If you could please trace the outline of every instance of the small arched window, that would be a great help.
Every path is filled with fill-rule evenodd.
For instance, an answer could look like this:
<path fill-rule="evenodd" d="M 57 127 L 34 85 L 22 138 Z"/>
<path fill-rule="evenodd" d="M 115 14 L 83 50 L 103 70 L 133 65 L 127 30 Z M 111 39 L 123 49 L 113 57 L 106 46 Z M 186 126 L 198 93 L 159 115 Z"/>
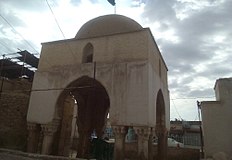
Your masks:
<path fill-rule="evenodd" d="M 93 45 L 90 43 L 88 43 L 84 48 L 83 50 L 82 63 L 92 63 L 93 61 L 93 51 L 94 53 Z"/>

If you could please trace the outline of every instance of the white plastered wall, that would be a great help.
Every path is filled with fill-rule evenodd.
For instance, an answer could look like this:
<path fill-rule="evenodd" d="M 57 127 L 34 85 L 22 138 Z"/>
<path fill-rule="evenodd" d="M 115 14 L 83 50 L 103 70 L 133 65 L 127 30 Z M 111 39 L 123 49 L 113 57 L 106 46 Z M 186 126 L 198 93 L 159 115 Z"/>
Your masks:
<path fill-rule="evenodd" d="M 110 98 L 110 115 L 111 123 L 117 125 L 142 126 L 155 126 L 155 118 L 156 114 L 155 109 L 156 99 L 158 90 L 162 89 L 165 101 L 166 121 L 168 128 L 169 124 L 169 96 L 167 88 L 167 70 L 163 61 L 162 62 L 162 71 L 163 77 L 161 80 L 157 74 L 157 62 L 153 61 L 155 57 L 162 58 L 157 52 L 158 52 L 153 39 L 151 39 L 150 31 L 147 29 L 142 30 L 142 31 L 95 38 L 78 40 L 74 39 L 65 41 L 51 42 L 43 44 L 39 66 L 34 79 L 27 119 L 30 122 L 34 122 L 44 124 L 51 122 L 55 116 L 56 104 L 58 98 L 62 91 L 61 89 L 66 87 L 72 82 L 83 76 L 93 77 L 94 64 L 81 64 L 83 49 L 87 43 L 91 43 L 94 48 L 94 54 L 93 59 L 96 63 L 96 80 L 100 82 L 105 88 Z"/>
<path fill-rule="evenodd" d="M 206 101 L 202 102 L 201 106 L 202 118 L 203 127 L 204 141 L 205 156 L 208 157 L 212 157 L 215 153 L 222 152 L 226 153 L 228 157 L 232 157 L 232 142 L 232 127 L 230 127 L 231 123 L 232 107 L 232 78 L 224 78 L 226 79 L 221 79 L 217 80 L 215 87 L 216 101 Z"/>
<path fill-rule="evenodd" d="M 170 127 L 170 102 L 168 86 L 167 73 L 168 70 L 166 65 L 156 44 L 151 34 L 148 34 L 148 42 L 149 48 L 148 46 L 149 74 L 149 101 L 149 122 L 151 126 L 155 126 L 156 122 L 156 116 L 154 116 L 154 114 L 156 115 L 156 105 L 156 100 L 158 91 L 161 89 L 164 98 L 165 108 L 165 117 L 166 127 L 169 131 Z"/>

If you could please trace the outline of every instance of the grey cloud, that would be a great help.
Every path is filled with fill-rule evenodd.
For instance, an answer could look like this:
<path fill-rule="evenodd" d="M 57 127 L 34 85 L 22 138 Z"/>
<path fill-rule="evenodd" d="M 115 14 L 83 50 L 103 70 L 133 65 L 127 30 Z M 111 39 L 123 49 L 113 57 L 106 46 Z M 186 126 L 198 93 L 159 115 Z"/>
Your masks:
<path fill-rule="evenodd" d="M 194 90 L 189 92 L 187 96 L 190 97 L 196 97 L 197 94 L 197 97 L 213 97 L 214 95 L 213 85 L 212 88 L 210 88 L 202 90 Z M 198 82 L 201 83 L 205 83 L 203 82 Z"/>
<path fill-rule="evenodd" d="M 46 5 L 46 1 L 44 0 L 40 1 L 42 0 L 1 0 L 0 5 L 1 6 L 7 7 L 4 9 L 17 9 L 15 8 L 22 10 L 27 10 L 34 11 L 32 10 L 40 11 L 46 9 L 45 7 Z M 55 0 L 50 1 L 48 0 L 48 2 L 53 3 Z"/>
<path fill-rule="evenodd" d="M 23 0 L 17 1 L 19 0 L 1 0 L 0 3 L 1 16 L 0 19 L 0 31 L 2 35 L 0 38 L 0 41 L 5 43 L 1 45 L 1 54 L 5 53 L 14 52 L 18 51 L 17 48 L 24 50 L 26 49 L 34 54 L 35 50 L 26 43 L 28 43 L 36 48 L 38 45 L 33 44 L 33 42 L 29 40 L 26 42 L 17 34 L 19 33 L 18 27 L 24 28 L 27 27 L 26 20 L 21 18 L 19 12 L 24 12 L 29 14 L 32 12 L 38 13 L 46 11 L 50 11 L 47 5 L 45 0 L 43 1 L 37 0 L 33 1 Z M 49 4 L 53 7 L 56 5 L 58 5 L 58 1 L 56 0 L 48 0 Z M 21 38 L 17 39 L 13 39 L 11 35 L 15 35 L 14 34 Z M 36 50 L 38 49 L 37 47 Z"/>
<path fill-rule="evenodd" d="M 194 75 L 190 76 L 187 77 L 183 78 L 182 77 L 181 84 L 187 84 L 193 81 L 194 77 Z"/>
<path fill-rule="evenodd" d="M 177 84 L 179 85 L 173 88 L 170 88 L 171 92 L 174 93 L 180 93 L 178 95 L 180 96 L 178 97 L 172 97 L 175 98 L 180 98 L 187 97 L 188 93 L 191 92 L 191 88 L 188 86 L 181 84 Z"/>
<path fill-rule="evenodd" d="M 167 29 L 169 26 L 170 22 L 176 19 L 175 12 L 173 8 L 173 6 L 175 3 L 175 1 L 171 0 L 161 0 L 163 1 L 155 0 L 149 0 L 146 4 L 145 9 L 144 7 L 144 12 L 142 16 L 148 18 L 151 22 L 158 21 L 161 23 L 161 28 L 163 29 Z"/>
<path fill-rule="evenodd" d="M 182 74 L 186 72 L 190 73 L 194 73 L 195 71 L 192 66 L 191 64 L 185 63 L 181 63 L 177 61 L 173 60 L 174 61 L 167 61 L 171 63 L 168 63 L 173 65 L 169 65 L 169 75 L 173 76 L 184 75 Z"/>
<path fill-rule="evenodd" d="M 218 63 L 220 64 L 216 63 L 212 63 L 214 64 L 207 65 L 207 69 L 205 71 L 198 74 L 200 76 L 207 76 L 207 77 L 212 79 L 216 79 L 220 77 L 223 77 L 229 73 L 232 73 L 232 68 L 226 64 Z"/>
<path fill-rule="evenodd" d="M 218 7 L 216 7 L 216 6 L 209 9 L 206 9 L 191 16 L 191 17 L 184 20 L 177 24 L 179 25 L 173 27 L 175 27 L 176 28 L 178 32 L 177 34 L 184 39 L 190 36 L 197 39 L 202 38 L 200 37 L 206 36 L 212 34 L 216 32 L 220 33 L 220 31 L 227 32 L 231 32 L 229 28 L 230 25 L 231 27 L 232 21 L 231 22 L 232 15 L 224 11 L 225 12 L 217 12 Z M 226 5 L 228 4 L 223 4 Z"/>
<path fill-rule="evenodd" d="M 4 19 L 6 19 L 12 26 L 16 26 L 25 27 L 26 25 L 17 15 L 12 9 L 6 9 L 1 5 L 1 1 L 0 4 L 1 15 L 0 20 L 0 24 L 4 25 L 4 28 L 10 28 L 10 27 Z"/>
<path fill-rule="evenodd" d="M 146 3 L 145 10 L 143 14 L 143 16 L 147 17 L 152 21 L 154 21 L 162 19 L 169 19 L 175 15 L 174 8 L 173 10 L 173 6 L 175 2 L 176 1 L 164 0 L 161 2 L 158 0 L 151 0 Z"/>
<path fill-rule="evenodd" d="M 7 47 L 0 47 L 4 50 L 0 50 L 2 52 L 0 52 L 1 54 L 5 53 L 4 54 L 17 52 L 19 48 L 20 49 L 23 50 L 27 50 L 32 53 L 36 52 L 22 40 L 13 41 L 12 39 L 5 38 L 1 38 L 0 40 L 3 45 L 0 44 L 0 46 L 6 45 L 5 46 Z M 29 42 L 29 43 L 33 44 L 30 42 Z"/>
<path fill-rule="evenodd" d="M 171 97 L 173 98 L 186 97 L 186 91 L 187 92 L 191 91 L 190 90 L 190 87 L 181 85 L 180 83 L 177 83 L 177 81 L 175 81 L 170 83 L 169 82 L 169 86 L 171 93 L 179 93 L 178 96 L 180 97 Z M 184 92 L 185 94 L 183 94 Z"/>
<path fill-rule="evenodd" d="M 213 81 L 220 77 L 225 77 L 222 75 L 232 75 L 231 66 L 232 57 L 231 54 L 232 32 L 231 28 L 232 24 L 232 16 L 231 11 L 232 5 L 232 1 L 228 0 L 221 4 L 216 1 L 208 1 L 210 5 L 202 10 L 193 11 L 189 10 L 189 17 L 182 20 L 177 19 L 175 13 L 175 9 L 182 9 L 190 4 L 187 3 L 180 3 L 174 0 L 172 1 L 149 1 L 145 8 L 144 16 L 150 20 L 151 22 L 158 21 L 162 24 L 160 29 L 157 31 L 164 31 L 170 29 L 175 29 L 175 35 L 180 39 L 179 43 L 173 43 L 162 38 L 156 41 L 162 49 L 162 54 L 166 62 L 169 69 L 169 76 L 171 77 L 170 90 L 181 95 L 195 96 L 211 94 L 213 92 L 205 90 L 193 91 L 188 86 L 196 76 L 203 76 Z M 228 58 L 221 63 L 223 64 L 208 63 L 213 65 L 207 65 L 207 69 L 200 71 L 195 71 L 194 67 L 200 64 L 205 64 L 212 61 L 216 54 L 216 52 L 220 52 L 224 55 L 227 54 Z M 211 39 L 215 35 L 226 35 L 227 37 L 222 43 L 218 44 Z M 177 81 L 173 81 L 174 78 Z"/>
<path fill-rule="evenodd" d="M 175 60 L 175 63 L 179 62 L 180 63 L 189 63 L 187 62 L 191 61 L 191 64 L 199 61 L 200 60 L 206 60 L 208 57 L 208 55 L 202 54 L 199 49 L 197 43 L 192 43 L 187 40 L 185 40 L 187 41 L 179 44 L 168 44 L 170 45 L 165 44 L 165 42 L 162 44 L 164 45 L 163 50 L 164 56 L 166 57 L 167 61 L 171 60 Z"/>

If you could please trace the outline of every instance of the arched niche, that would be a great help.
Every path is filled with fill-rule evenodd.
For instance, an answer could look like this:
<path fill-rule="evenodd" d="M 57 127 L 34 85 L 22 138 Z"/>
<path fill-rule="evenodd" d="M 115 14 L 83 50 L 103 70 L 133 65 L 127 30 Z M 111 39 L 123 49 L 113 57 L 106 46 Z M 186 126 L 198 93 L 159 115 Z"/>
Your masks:
<path fill-rule="evenodd" d="M 167 158 L 167 135 L 165 111 L 165 103 L 163 95 L 162 90 L 160 89 L 157 94 L 156 101 L 156 135 L 158 139 L 157 151 L 158 155 L 157 156 L 159 160 L 166 160 Z"/>
<path fill-rule="evenodd" d="M 165 103 L 163 95 L 162 90 L 160 89 L 157 94 L 156 103 L 156 126 L 161 127 L 166 127 L 165 114 Z"/>
<path fill-rule="evenodd" d="M 93 58 L 94 48 L 92 44 L 90 43 L 89 43 L 84 47 L 83 52 L 82 59 L 82 63 L 92 63 L 93 62 Z"/>

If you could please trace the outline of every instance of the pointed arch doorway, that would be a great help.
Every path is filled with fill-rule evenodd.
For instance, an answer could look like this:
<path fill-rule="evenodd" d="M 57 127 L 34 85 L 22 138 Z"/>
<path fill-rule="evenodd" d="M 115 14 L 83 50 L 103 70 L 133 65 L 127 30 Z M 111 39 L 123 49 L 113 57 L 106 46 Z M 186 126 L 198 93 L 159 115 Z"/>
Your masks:
<path fill-rule="evenodd" d="M 57 109 L 56 113 L 58 117 L 62 117 L 61 124 L 58 137 L 59 144 L 57 144 L 58 148 L 58 155 L 65 155 L 69 154 L 67 150 L 69 150 L 72 145 L 73 144 L 69 144 L 74 141 L 71 139 L 69 139 L 67 144 L 67 139 L 72 136 L 78 135 L 77 148 L 76 146 L 77 152 L 77 158 L 89 158 L 89 153 L 91 142 L 91 134 L 94 132 L 98 138 L 102 136 L 109 111 L 110 103 L 109 97 L 106 90 L 102 84 L 96 80 L 87 76 L 83 76 L 70 84 L 62 93 L 59 98 L 57 104 Z M 76 114 L 76 124 L 71 120 L 67 117 L 74 117 L 70 113 Z M 73 134 L 73 130 L 78 133 Z M 75 104 L 78 107 L 75 110 Z"/>
<path fill-rule="evenodd" d="M 157 94 L 156 103 L 156 133 L 158 140 L 157 152 L 157 156 L 159 160 L 166 160 L 167 158 L 167 148 L 168 150 L 167 143 L 167 131 L 166 126 L 165 107 L 165 103 L 163 95 L 162 90 L 160 89 Z"/>

